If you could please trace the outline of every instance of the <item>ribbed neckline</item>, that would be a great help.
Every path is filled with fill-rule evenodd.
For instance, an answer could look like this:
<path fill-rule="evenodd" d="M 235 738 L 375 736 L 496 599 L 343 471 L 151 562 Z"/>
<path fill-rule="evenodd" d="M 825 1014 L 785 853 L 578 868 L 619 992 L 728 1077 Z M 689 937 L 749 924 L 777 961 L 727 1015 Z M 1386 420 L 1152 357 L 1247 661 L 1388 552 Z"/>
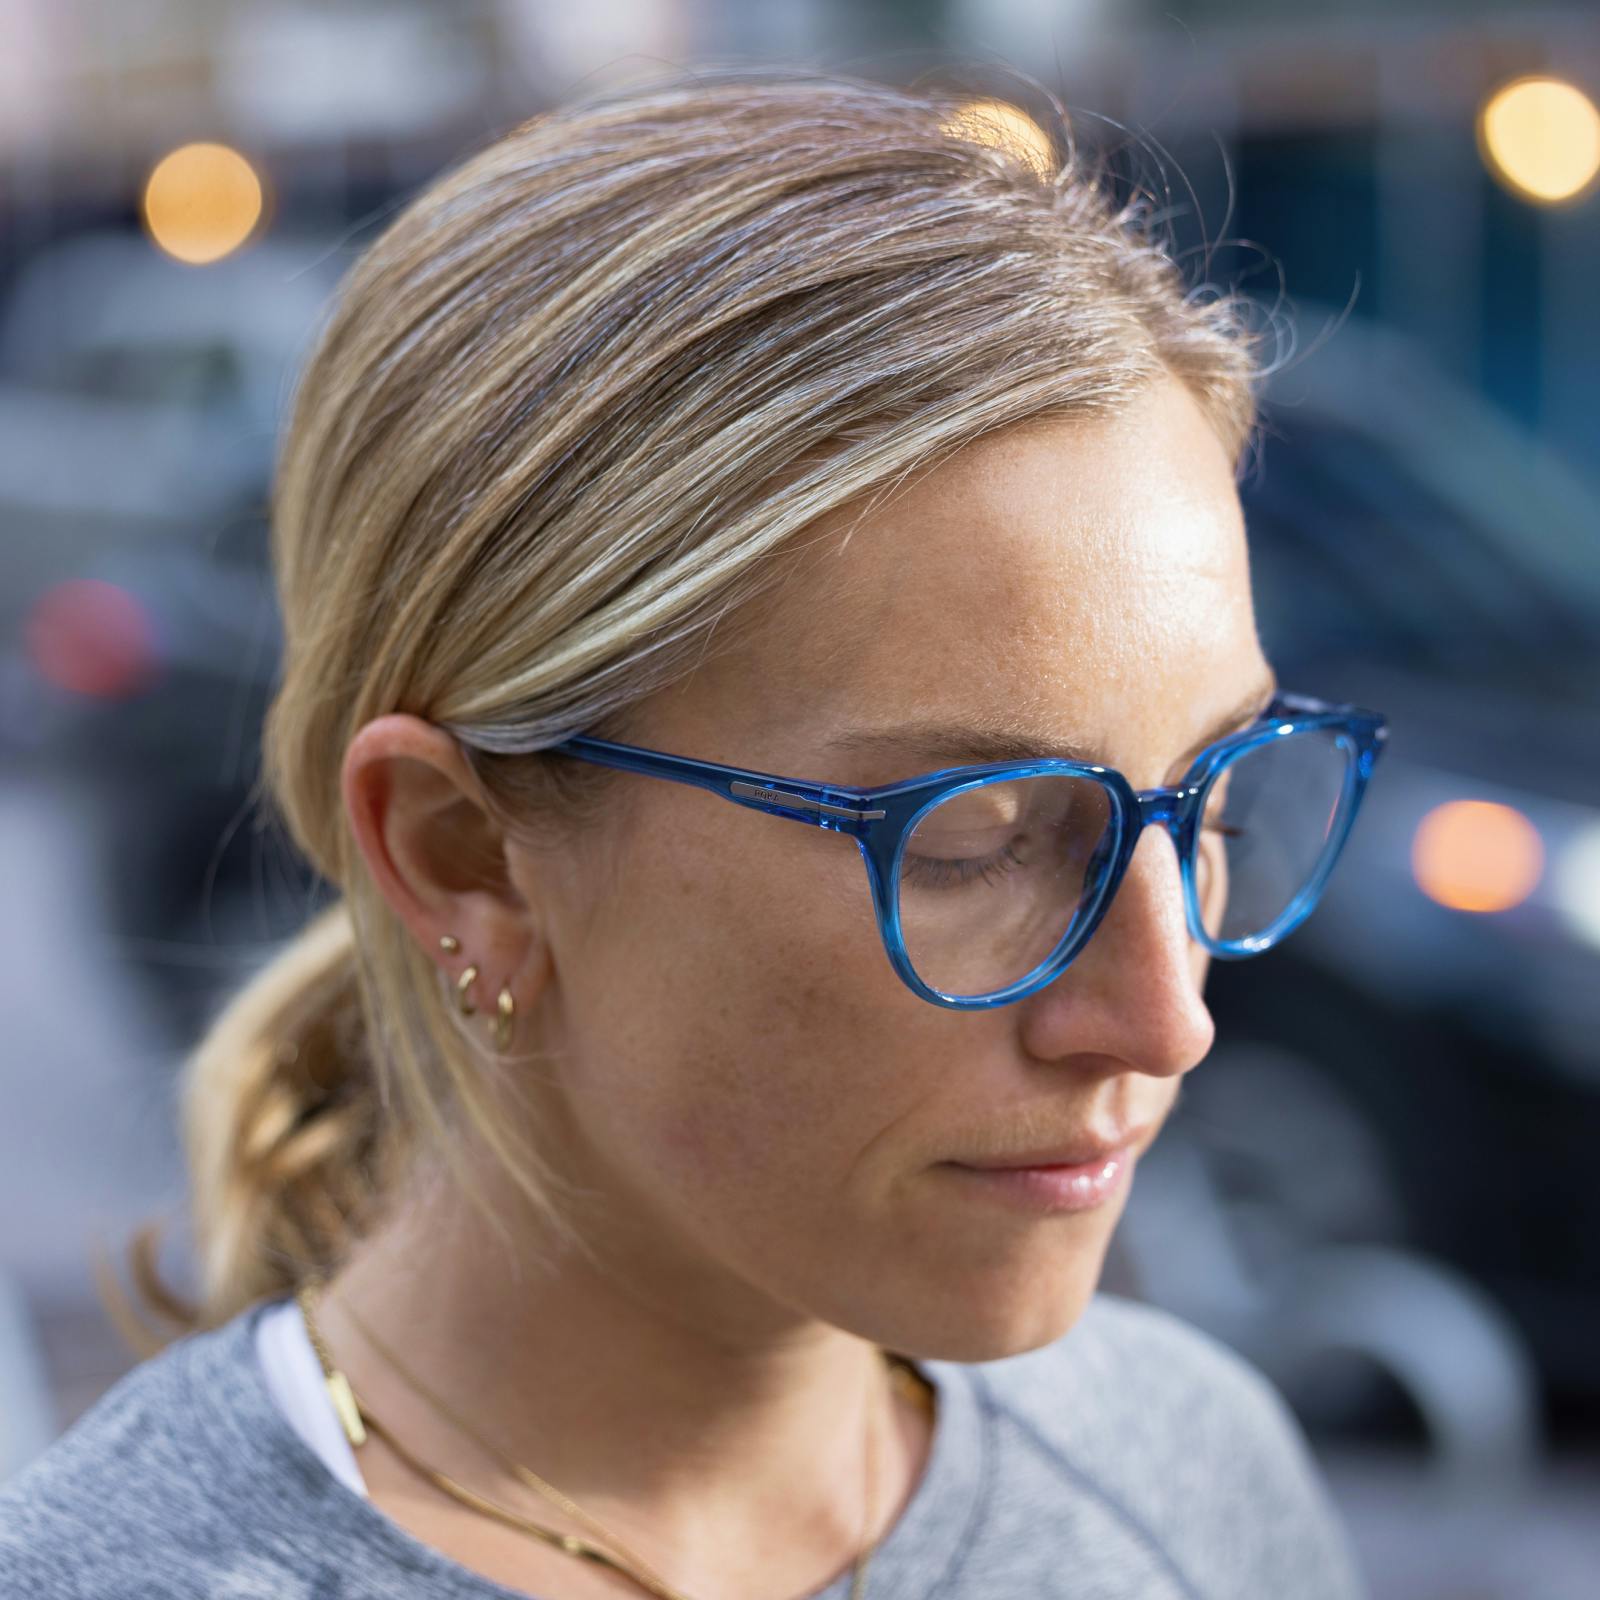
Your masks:
<path fill-rule="evenodd" d="M 259 1301 L 215 1329 L 191 1335 L 169 1353 L 189 1347 L 179 1371 L 194 1418 L 197 1444 L 210 1455 L 220 1478 L 236 1486 L 268 1542 L 285 1547 L 309 1566 L 327 1562 L 341 1545 L 358 1548 L 373 1578 L 372 1562 L 389 1565 L 397 1588 L 410 1579 L 420 1592 L 469 1600 L 544 1600 L 530 1592 L 500 1585 L 421 1541 L 335 1477 L 279 1410 L 257 1358 L 254 1339 L 257 1320 L 284 1297 Z M 913 1496 L 872 1556 L 865 1589 L 870 1600 L 921 1600 L 936 1590 L 972 1536 L 990 1471 L 994 1441 L 990 1415 L 973 1372 L 961 1362 L 919 1361 L 918 1366 L 938 1387 L 938 1406 L 929 1456 Z M 848 1569 L 831 1583 L 795 1600 L 847 1600 L 852 1577 Z"/>

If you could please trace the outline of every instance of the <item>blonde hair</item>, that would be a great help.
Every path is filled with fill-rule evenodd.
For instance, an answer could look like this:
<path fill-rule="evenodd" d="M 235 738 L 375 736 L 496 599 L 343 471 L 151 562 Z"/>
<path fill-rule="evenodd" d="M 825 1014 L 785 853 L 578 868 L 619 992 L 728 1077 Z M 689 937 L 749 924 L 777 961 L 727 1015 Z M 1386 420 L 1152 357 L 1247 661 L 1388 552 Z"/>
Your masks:
<path fill-rule="evenodd" d="M 1192 390 L 1236 464 L 1254 426 L 1255 339 L 1239 297 L 1189 288 L 1152 224 L 1147 194 L 1115 199 L 1103 167 L 1080 157 L 1054 98 L 1053 162 L 983 132 L 959 87 L 895 87 L 806 68 L 721 67 L 599 93 L 519 125 L 415 196 L 350 269 L 299 379 L 276 468 L 271 539 L 285 632 L 284 673 L 264 729 L 265 785 L 295 844 L 341 895 L 236 994 L 185 1062 L 181 1091 L 200 1293 L 192 1304 L 158 1282 L 148 1229 L 135 1241 L 134 1272 L 146 1301 L 183 1332 L 210 1326 L 340 1260 L 422 1147 L 442 1151 L 470 1189 L 473 1175 L 450 1153 L 466 1127 L 482 1138 L 551 1227 L 564 1227 L 554 1172 L 493 1110 L 527 1063 L 493 1055 L 456 1015 L 453 991 L 365 874 L 340 797 L 341 758 L 361 725 L 392 710 L 430 719 L 460 740 L 490 811 L 510 829 L 583 824 L 607 774 L 537 753 L 574 732 L 611 730 L 650 693 L 691 671 L 717 623 L 772 586 L 796 534 L 834 508 L 872 497 L 980 435 L 1046 412 L 1104 413 L 1166 371 Z"/>

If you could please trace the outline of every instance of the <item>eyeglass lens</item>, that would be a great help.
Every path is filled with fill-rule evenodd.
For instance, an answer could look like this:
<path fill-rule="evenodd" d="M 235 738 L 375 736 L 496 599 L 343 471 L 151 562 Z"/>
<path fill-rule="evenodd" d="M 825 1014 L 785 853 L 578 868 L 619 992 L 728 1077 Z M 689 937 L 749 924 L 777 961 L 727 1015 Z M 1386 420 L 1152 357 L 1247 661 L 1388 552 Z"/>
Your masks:
<path fill-rule="evenodd" d="M 1052 774 L 993 782 L 955 792 L 922 815 L 905 843 L 897 885 L 902 940 L 912 968 L 927 986 L 952 997 L 981 997 L 1007 988 L 1033 973 L 1087 917 L 1112 854 L 1114 803 L 1109 788 L 1092 778 Z M 1332 840 L 1350 756 L 1336 729 L 1312 729 L 1278 737 L 1226 765 L 1209 784 L 1196 848 L 1195 881 L 1203 927 L 1218 942 L 1235 942 L 1265 933 L 1314 877 Z"/>
<path fill-rule="evenodd" d="M 1268 932 L 1315 877 L 1330 846 L 1339 816 L 1352 753 L 1338 729 L 1316 728 L 1277 737 L 1228 762 L 1207 789 L 1195 855 L 1195 886 L 1202 924 L 1210 937 L 1227 945 L 1256 938 Z"/>
<path fill-rule="evenodd" d="M 994 992 L 1025 976 L 1050 955 L 1089 900 L 1100 864 L 1095 852 L 1111 837 L 1114 813 L 1110 790 L 1094 779 L 1055 774 L 993 782 L 954 793 L 923 814 L 907 839 L 898 875 L 901 932 L 908 959 L 924 984 L 960 998 Z"/>

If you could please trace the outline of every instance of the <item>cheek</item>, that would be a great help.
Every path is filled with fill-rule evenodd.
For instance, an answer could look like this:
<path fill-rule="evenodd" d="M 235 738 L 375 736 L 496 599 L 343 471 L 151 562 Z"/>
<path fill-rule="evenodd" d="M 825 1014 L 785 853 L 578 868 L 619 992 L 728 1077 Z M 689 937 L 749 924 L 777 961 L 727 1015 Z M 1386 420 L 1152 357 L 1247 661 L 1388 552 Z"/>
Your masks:
<path fill-rule="evenodd" d="M 571 1038 L 564 1080 L 583 1131 L 597 1157 L 681 1212 L 724 1228 L 731 1213 L 747 1227 L 845 1204 L 874 1178 L 855 1163 L 864 1146 L 926 1094 L 916 1071 L 917 1001 L 896 980 L 879 941 L 864 867 L 854 841 L 777 819 L 739 817 L 720 839 L 682 825 L 692 809 L 673 827 L 638 839 L 616 881 L 623 892 L 597 916 L 564 984 Z"/>

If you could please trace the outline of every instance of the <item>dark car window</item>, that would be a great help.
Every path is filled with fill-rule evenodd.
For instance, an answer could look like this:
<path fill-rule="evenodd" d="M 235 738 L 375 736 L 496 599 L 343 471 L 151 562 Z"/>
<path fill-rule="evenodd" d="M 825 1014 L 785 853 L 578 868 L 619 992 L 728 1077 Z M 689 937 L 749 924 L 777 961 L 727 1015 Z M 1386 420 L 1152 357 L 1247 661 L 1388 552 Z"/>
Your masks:
<path fill-rule="evenodd" d="M 244 379 L 238 353 L 224 343 L 156 344 L 104 343 L 63 351 L 49 387 L 88 398 L 104 398 L 154 404 L 228 405 L 239 393 Z"/>
<path fill-rule="evenodd" d="M 1542 569 L 1515 559 L 1516 539 L 1486 528 L 1467 509 L 1440 497 L 1373 436 L 1322 417 L 1300 421 L 1266 443 L 1262 471 L 1240 484 L 1252 545 L 1252 565 L 1265 645 L 1286 662 L 1381 649 L 1386 657 L 1418 669 L 1445 672 L 1488 669 L 1515 677 L 1540 677 L 1551 657 L 1592 651 L 1600 637 L 1600 620 L 1550 582 Z"/>

